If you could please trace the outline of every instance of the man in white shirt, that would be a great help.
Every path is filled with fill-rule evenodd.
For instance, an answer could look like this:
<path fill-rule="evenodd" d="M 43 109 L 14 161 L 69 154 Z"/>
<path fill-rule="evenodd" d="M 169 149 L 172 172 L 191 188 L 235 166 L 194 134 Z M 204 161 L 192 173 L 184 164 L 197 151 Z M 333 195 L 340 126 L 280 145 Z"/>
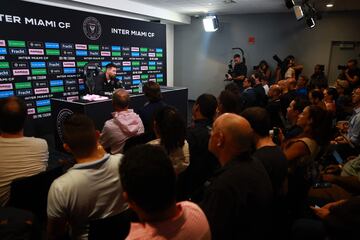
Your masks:
<path fill-rule="evenodd" d="M 5 206 L 9 199 L 10 195 L 10 185 L 13 180 L 34 175 L 46 170 L 48 158 L 48 147 L 46 141 L 42 139 L 31 137 L 24 137 L 23 129 L 27 114 L 25 103 L 19 98 L 15 97 L 11 97 L 0 101 L 0 131 L 1 129 L 0 139 L 0 206 Z"/>
<path fill-rule="evenodd" d="M 69 224 L 72 239 L 88 239 L 88 225 L 90 220 L 105 218 L 121 213 L 127 206 L 122 197 L 121 183 L 118 170 L 120 163 L 121 155 L 111 155 L 107 154 L 98 142 L 99 132 L 95 130 L 94 122 L 84 115 L 76 114 L 64 122 L 64 149 L 73 154 L 77 163 L 63 175 L 54 181 L 50 188 L 48 198 L 48 239 L 61 239 L 66 233 L 66 226 Z"/>
<path fill-rule="evenodd" d="M 110 150 L 111 154 L 123 153 L 123 148 L 127 139 L 134 136 L 144 133 L 144 127 L 140 117 L 133 110 L 128 108 L 130 100 L 129 94 L 126 90 L 122 89 L 118 89 L 113 93 L 112 101 L 115 112 L 112 113 L 113 118 L 107 121 L 104 126 L 100 138 L 100 142 L 105 149 Z"/>

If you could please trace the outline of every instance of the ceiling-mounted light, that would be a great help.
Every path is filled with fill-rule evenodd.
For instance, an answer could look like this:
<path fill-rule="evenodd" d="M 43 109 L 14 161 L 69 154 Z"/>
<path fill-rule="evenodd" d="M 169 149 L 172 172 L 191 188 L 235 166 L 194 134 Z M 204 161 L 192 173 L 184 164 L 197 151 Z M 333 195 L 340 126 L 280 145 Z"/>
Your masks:
<path fill-rule="evenodd" d="M 334 4 L 330 3 L 328 4 L 326 4 L 327 9 L 328 8 L 330 8 L 334 7 Z"/>
<path fill-rule="evenodd" d="M 294 7 L 295 5 L 294 0 L 285 0 L 285 4 L 288 9 L 290 9 Z"/>
<path fill-rule="evenodd" d="M 306 23 L 310 28 L 314 28 L 316 24 L 315 25 L 315 21 L 314 18 L 311 17 L 306 19 Z"/>
<path fill-rule="evenodd" d="M 218 30 L 219 25 L 218 20 L 216 16 L 206 16 L 205 18 L 204 16 L 203 22 L 204 30 L 207 32 L 214 32 Z"/>

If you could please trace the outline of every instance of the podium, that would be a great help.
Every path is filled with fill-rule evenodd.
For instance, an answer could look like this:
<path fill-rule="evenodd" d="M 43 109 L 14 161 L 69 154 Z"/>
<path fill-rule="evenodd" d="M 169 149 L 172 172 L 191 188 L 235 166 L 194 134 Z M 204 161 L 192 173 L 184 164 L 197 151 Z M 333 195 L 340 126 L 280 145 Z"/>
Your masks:
<path fill-rule="evenodd" d="M 63 123 L 68 117 L 75 113 L 81 113 L 90 117 L 93 121 L 97 130 L 101 131 L 106 121 L 112 118 L 111 113 L 113 112 L 112 101 L 111 99 L 89 102 L 80 100 L 76 101 L 68 101 L 56 98 L 51 98 L 52 118 L 55 140 L 55 145 L 56 149 L 63 151 L 63 137 L 62 133 Z M 186 121 L 187 119 L 188 97 L 188 89 L 179 87 L 163 87 L 162 85 L 161 90 L 164 102 L 178 109 Z M 142 94 L 130 94 L 130 103 L 129 108 L 134 110 L 137 114 L 139 112 L 147 101 L 147 98 Z"/>

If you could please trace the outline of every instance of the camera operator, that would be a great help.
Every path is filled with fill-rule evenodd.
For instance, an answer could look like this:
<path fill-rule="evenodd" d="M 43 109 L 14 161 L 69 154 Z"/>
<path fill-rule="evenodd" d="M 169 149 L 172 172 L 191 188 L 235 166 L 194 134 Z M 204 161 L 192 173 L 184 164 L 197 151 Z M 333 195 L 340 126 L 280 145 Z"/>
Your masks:
<path fill-rule="evenodd" d="M 357 66 L 357 60 L 355 59 L 351 59 L 347 62 L 347 66 L 343 66 L 339 65 L 337 69 L 342 71 L 338 78 L 341 80 L 346 80 L 349 82 L 350 86 L 351 89 L 355 89 L 356 87 L 360 86 L 360 79 L 359 81 L 360 75 L 360 70 Z"/>
<path fill-rule="evenodd" d="M 242 92 L 243 88 L 243 82 L 247 74 L 247 68 L 244 62 L 241 61 L 241 58 L 239 54 L 235 54 L 233 57 L 233 61 L 234 65 L 235 66 L 229 65 L 229 69 L 228 74 L 226 74 L 227 81 L 228 80 L 233 80 L 239 87 Z"/>
<path fill-rule="evenodd" d="M 324 65 L 317 64 L 316 66 L 315 64 L 314 72 L 311 76 L 309 85 L 310 89 L 322 89 L 322 90 L 328 87 L 328 80 L 325 75 L 324 70 Z"/>
<path fill-rule="evenodd" d="M 295 57 L 291 55 L 289 55 L 285 60 L 285 61 L 287 68 L 286 73 L 285 71 L 284 79 L 293 78 L 294 78 L 297 80 L 301 73 L 303 69 L 303 65 L 296 64 L 295 61 Z"/>

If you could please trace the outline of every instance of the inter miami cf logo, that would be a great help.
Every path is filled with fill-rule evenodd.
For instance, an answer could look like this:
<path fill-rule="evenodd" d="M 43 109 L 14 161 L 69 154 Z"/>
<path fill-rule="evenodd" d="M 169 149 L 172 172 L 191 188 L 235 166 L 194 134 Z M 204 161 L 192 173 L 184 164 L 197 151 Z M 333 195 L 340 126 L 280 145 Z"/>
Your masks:
<path fill-rule="evenodd" d="M 91 40 L 96 40 L 101 36 L 102 32 L 102 28 L 100 23 L 96 18 L 92 17 L 88 17 L 84 20 L 83 25 L 83 29 L 85 36 Z"/>

